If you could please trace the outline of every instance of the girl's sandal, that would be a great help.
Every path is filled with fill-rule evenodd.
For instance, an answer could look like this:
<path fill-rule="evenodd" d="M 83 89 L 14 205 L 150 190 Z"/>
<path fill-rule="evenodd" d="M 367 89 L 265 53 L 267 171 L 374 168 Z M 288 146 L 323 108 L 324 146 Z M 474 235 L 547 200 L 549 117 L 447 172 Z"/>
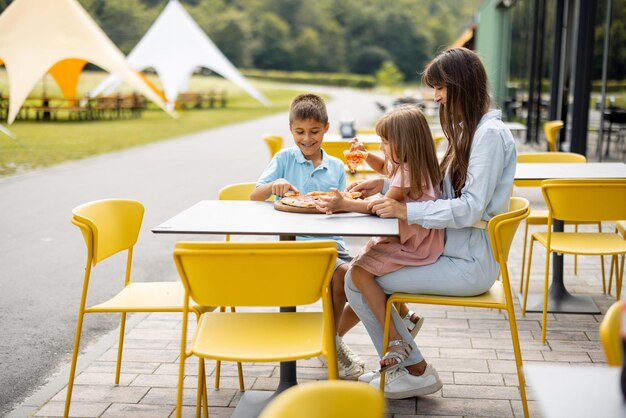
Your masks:
<path fill-rule="evenodd" d="M 390 372 L 399 368 L 402 362 L 404 362 L 408 357 L 412 349 L 411 345 L 406 342 L 402 340 L 393 340 L 388 343 L 387 351 L 384 355 L 381 361 L 392 360 L 396 362 L 389 364 L 380 367 L 379 373 Z M 398 349 L 394 350 L 389 349 L 393 347 L 398 347 Z"/>
<path fill-rule="evenodd" d="M 420 330 L 424 322 L 424 317 L 418 317 L 417 321 L 413 322 L 411 319 L 415 312 L 409 310 L 405 316 L 403 317 L 403 321 L 410 333 L 413 338 L 415 338 L 417 334 Z"/>

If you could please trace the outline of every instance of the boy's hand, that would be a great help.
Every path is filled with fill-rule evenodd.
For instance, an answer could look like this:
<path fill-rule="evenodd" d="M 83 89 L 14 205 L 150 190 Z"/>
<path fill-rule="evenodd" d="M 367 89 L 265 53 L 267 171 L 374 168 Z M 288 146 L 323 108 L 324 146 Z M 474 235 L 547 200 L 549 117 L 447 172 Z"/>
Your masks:
<path fill-rule="evenodd" d="M 281 178 L 276 180 L 272 183 L 272 187 L 271 190 L 272 194 L 277 196 L 282 197 L 291 190 L 296 193 L 299 193 L 299 191 L 296 187 L 292 185 L 286 180 Z"/>
<path fill-rule="evenodd" d="M 371 179 L 359 181 L 352 183 L 348 186 L 346 190 L 350 192 L 362 192 L 362 197 L 366 198 L 377 194 L 381 192 L 384 184 L 384 179 L 380 178 L 378 179 Z"/>
<path fill-rule="evenodd" d="M 331 188 L 332 193 L 333 192 L 332 196 L 319 196 L 315 201 L 316 208 L 320 211 L 330 215 L 334 212 L 340 211 L 344 209 L 345 200 L 341 194 L 336 188 Z"/>
<path fill-rule="evenodd" d="M 354 139 L 350 140 L 351 147 L 350 148 L 350 152 L 359 151 L 367 151 L 367 150 L 363 144 L 357 139 L 359 138 L 352 138 Z"/>

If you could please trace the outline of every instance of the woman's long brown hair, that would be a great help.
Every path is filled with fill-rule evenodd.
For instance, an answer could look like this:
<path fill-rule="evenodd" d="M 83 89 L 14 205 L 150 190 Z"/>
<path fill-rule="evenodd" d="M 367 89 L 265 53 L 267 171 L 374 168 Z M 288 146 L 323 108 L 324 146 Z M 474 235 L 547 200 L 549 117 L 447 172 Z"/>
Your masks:
<path fill-rule="evenodd" d="M 424 186 L 428 187 L 425 177 L 428 176 L 432 184 L 436 189 L 441 187 L 441 176 L 433 139 L 426 118 L 417 106 L 407 105 L 396 109 L 381 117 L 377 122 L 375 128 L 377 134 L 388 141 L 394 157 L 392 161 L 393 169 L 388 174 L 390 178 L 395 174 L 402 164 L 407 164 L 410 175 L 408 190 L 402 186 L 403 196 L 418 199 L 424 192 Z M 400 171 L 402 184 L 404 184 L 404 170 Z"/>
<path fill-rule="evenodd" d="M 448 146 L 440 166 L 442 175 L 449 169 L 453 189 L 456 197 L 460 196 L 461 189 L 464 187 L 469 163 L 470 151 L 474 134 L 481 118 L 489 110 L 490 102 L 488 90 L 486 71 L 477 54 L 465 48 L 452 48 L 444 51 L 426 66 L 423 75 L 424 82 L 431 87 L 447 87 L 447 93 L 445 105 L 440 105 L 439 113 L 442 129 L 448 141 Z"/>

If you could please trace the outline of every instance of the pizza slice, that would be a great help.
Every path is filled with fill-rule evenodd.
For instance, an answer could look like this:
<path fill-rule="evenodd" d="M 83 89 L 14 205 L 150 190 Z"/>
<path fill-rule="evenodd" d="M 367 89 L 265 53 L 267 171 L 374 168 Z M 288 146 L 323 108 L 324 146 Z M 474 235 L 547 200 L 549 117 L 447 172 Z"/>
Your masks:
<path fill-rule="evenodd" d="M 353 151 L 347 150 L 344 153 L 344 157 L 348 166 L 350 172 L 355 174 L 356 167 L 366 159 L 368 155 L 368 151 L 357 150 Z"/>
<path fill-rule="evenodd" d="M 321 196 L 331 196 L 335 193 L 332 191 L 328 191 L 324 192 L 320 191 L 313 191 L 315 192 L 310 192 L 305 195 L 302 195 L 298 193 L 290 192 L 284 195 L 281 201 L 285 205 L 302 208 L 315 208 L 315 201 Z M 342 191 L 341 194 L 344 198 L 349 199 L 356 199 L 361 196 L 361 192 L 348 192 Z"/>

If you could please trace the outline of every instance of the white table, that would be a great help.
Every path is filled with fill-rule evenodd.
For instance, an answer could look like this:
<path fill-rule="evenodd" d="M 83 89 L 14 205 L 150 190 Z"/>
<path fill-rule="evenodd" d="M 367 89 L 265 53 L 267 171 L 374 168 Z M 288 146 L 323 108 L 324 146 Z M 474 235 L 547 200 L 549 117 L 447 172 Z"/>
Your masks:
<path fill-rule="evenodd" d="M 515 175 L 515 180 L 575 179 L 626 178 L 626 164 L 622 163 L 577 163 L 518 163 Z M 552 254 L 553 260 L 552 276 L 553 278 L 548 297 L 548 312 L 599 314 L 600 310 L 590 296 L 572 296 L 565 287 L 563 280 L 563 255 Z M 543 294 L 539 293 L 528 294 L 527 311 L 532 312 L 543 312 Z M 563 221 L 554 220 L 554 231 L 563 231 Z M 520 301 L 524 297 L 520 294 Z"/>
<path fill-rule="evenodd" d="M 621 368 L 604 366 L 575 366 L 544 364 L 528 364 L 523 367 L 529 386 L 537 399 L 542 413 L 547 418 L 586 418 L 590 417 L 605 418 L 626 418 L 626 403 L 623 398 L 620 388 L 620 382 Z"/>
<path fill-rule="evenodd" d="M 334 235 L 345 236 L 391 236 L 399 234 L 399 227 L 397 219 L 385 219 L 370 215 L 353 213 L 327 215 L 323 214 L 308 214 L 281 212 L 274 209 L 272 202 L 204 200 L 198 203 L 152 229 L 153 233 L 184 234 L 255 235 L 280 235 L 282 239 L 292 239 L 297 235 L 330 236 Z M 246 391 L 232 416 L 233 418 L 256 417 L 274 394 L 279 393 L 297 383 L 295 362 L 282 362 L 280 368 L 280 383 L 276 392 L 262 391 Z M 294 311 L 296 308 L 284 307 L 280 311 Z"/>

